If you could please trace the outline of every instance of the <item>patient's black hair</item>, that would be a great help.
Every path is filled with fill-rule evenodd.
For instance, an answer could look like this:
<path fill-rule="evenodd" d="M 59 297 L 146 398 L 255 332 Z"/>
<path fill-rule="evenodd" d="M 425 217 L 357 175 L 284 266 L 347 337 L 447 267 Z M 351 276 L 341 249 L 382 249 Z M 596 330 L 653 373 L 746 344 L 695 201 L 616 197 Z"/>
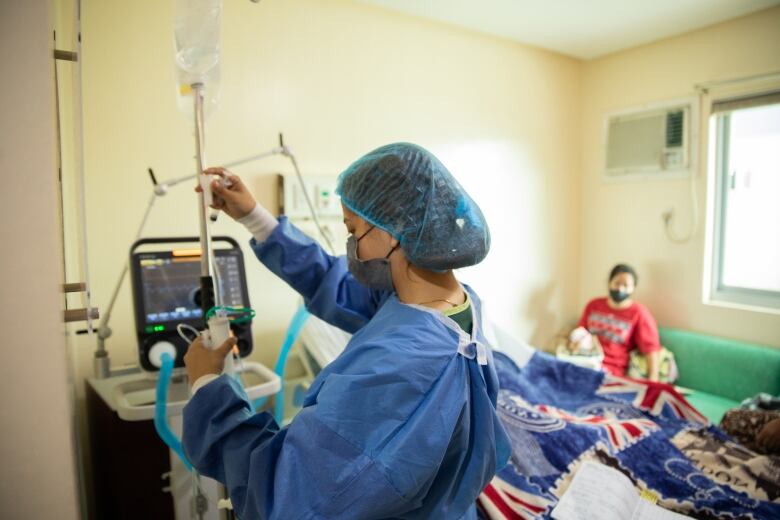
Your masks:
<path fill-rule="evenodd" d="M 610 282 L 616 276 L 622 273 L 630 274 L 633 278 L 635 287 L 638 283 L 638 277 L 635 270 L 630 266 L 626 264 L 616 264 L 612 269 L 610 273 L 608 281 Z"/>

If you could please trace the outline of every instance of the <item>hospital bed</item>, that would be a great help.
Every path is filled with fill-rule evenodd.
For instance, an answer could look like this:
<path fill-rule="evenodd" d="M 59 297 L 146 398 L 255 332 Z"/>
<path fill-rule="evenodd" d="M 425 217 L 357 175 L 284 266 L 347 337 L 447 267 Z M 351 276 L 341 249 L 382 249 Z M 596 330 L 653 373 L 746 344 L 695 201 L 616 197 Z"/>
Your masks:
<path fill-rule="evenodd" d="M 780 518 L 780 457 L 761 456 L 737 444 L 696 410 L 670 385 L 618 377 L 563 361 L 535 349 L 496 326 L 486 326 L 486 335 L 492 346 L 501 388 L 496 409 L 512 442 L 513 452 L 509 462 L 486 488 L 477 501 L 482 517 L 492 519 L 567 518 L 553 513 L 580 468 L 594 463 L 621 473 L 644 499 L 657 505 L 655 518 L 681 518 L 670 511 L 694 518 L 732 518 L 759 519 Z M 349 335 L 312 316 L 301 331 L 300 341 L 313 373 L 336 358 L 349 340 Z M 603 489 L 603 499 L 608 502 L 617 490 Z"/>

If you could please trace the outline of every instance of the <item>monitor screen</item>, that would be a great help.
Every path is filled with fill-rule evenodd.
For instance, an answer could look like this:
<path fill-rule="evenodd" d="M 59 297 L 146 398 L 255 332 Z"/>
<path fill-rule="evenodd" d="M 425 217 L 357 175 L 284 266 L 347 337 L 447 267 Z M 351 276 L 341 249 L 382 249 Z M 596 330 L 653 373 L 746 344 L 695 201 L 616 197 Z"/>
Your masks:
<path fill-rule="evenodd" d="M 200 256 L 175 256 L 170 252 L 159 253 L 140 253 L 136 255 L 137 269 L 140 276 L 140 287 L 143 317 L 146 325 L 177 321 L 198 320 L 202 318 L 202 310 L 196 302 L 196 295 L 200 288 Z M 219 290 L 222 305 L 234 307 L 245 307 L 247 303 L 244 298 L 244 286 L 242 264 L 239 256 L 227 250 L 217 250 L 215 256 L 218 272 L 215 290 Z"/>

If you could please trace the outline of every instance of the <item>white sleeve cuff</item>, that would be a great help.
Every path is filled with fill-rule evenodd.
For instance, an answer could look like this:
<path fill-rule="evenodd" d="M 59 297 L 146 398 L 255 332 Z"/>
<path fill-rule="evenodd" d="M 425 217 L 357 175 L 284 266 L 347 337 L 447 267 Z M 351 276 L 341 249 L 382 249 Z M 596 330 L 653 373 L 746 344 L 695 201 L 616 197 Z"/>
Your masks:
<path fill-rule="evenodd" d="M 191 395 L 195 395 L 198 390 L 209 383 L 220 377 L 220 374 L 207 374 L 198 378 L 192 385 Z"/>
<path fill-rule="evenodd" d="M 237 221 L 246 227 L 250 232 L 258 243 L 264 242 L 278 225 L 278 220 L 263 207 L 257 203 L 251 212 Z"/>

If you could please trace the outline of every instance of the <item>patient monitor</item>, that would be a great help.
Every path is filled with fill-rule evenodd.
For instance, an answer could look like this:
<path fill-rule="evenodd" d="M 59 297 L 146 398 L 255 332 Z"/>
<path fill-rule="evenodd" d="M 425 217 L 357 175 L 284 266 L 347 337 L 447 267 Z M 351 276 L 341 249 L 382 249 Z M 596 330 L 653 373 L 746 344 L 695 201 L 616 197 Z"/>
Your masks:
<path fill-rule="evenodd" d="M 149 238 L 136 241 L 131 248 L 130 260 L 136 331 L 138 343 L 139 364 L 146 372 L 157 372 L 159 364 L 154 358 L 160 356 L 162 352 L 169 352 L 175 359 L 175 367 L 182 367 L 188 343 L 177 330 L 177 326 L 185 323 L 184 332 L 203 329 L 205 320 L 201 306 L 200 287 L 200 250 L 198 246 L 198 237 L 180 238 Z M 237 309 L 250 307 L 242 252 L 237 242 L 232 238 L 222 236 L 213 238 L 217 277 L 215 290 L 220 292 L 222 305 Z M 239 322 L 230 323 L 231 330 L 236 337 L 239 355 L 246 358 L 252 351 L 251 321 Z"/>

